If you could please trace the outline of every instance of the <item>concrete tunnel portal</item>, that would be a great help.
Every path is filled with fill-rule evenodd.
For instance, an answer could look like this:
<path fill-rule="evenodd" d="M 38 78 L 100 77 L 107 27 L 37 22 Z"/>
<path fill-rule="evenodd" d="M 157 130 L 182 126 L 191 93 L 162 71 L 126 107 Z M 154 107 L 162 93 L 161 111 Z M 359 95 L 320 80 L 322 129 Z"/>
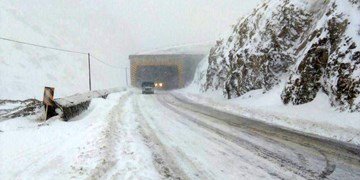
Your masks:
<path fill-rule="evenodd" d="M 169 90 L 183 88 L 192 81 L 196 70 L 196 68 L 200 61 L 205 57 L 205 53 L 203 54 L 151 54 L 131 55 L 129 56 L 131 69 L 131 85 L 134 87 L 140 87 L 142 82 L 151 81 L 157 83 L 162 83 L 164 87 L 158 87 L 158 89 L 165 90 Z"/>

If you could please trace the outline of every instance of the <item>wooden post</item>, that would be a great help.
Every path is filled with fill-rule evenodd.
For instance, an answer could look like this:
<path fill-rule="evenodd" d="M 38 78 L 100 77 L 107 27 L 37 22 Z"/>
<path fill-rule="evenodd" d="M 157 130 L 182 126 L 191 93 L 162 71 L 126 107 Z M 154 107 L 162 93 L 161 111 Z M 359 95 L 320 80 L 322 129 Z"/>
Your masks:
<path fill-rule="evenodd" d="M 89 78 L 89 89 L 91 92 L 92 87 L 91 89 L 91 71 L 90 58 L 90 53 L 88 53 L 88 64 Z"/>
<path fill-rule="evenodd" d="M 49 119 L 51 115 L 55 113 L 55 111 L 54 104 L 54 88 L 52 87 L 45 87 L 44 90 L 43 103 L 45 106 L 45 120 Z M 54 111 L 54 112 L 50 112 L 49 111 L 49 106 L 51 109 L 51 111 Z"/>
<path fill-rule="evenodd" d="M 49 106 L 47 105 L 45 105 L 45 115 L 44 120 L 46 121 L 48 118 L 48 110 Z"/>

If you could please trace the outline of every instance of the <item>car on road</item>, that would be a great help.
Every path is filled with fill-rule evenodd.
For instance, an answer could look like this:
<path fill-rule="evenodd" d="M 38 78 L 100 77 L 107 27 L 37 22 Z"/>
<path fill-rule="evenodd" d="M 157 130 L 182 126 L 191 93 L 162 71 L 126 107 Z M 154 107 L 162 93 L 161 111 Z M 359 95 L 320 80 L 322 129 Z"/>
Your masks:
<path fill-rule="evenodd" d="M 158 89 L 164 89 L 164 83 L 162 82 L 155 82 L 155 88 Z"/>
<path fill-rule="evenodd" d="M 142 90 L 142 94 L 154 94 L 155 83 L 153 82 L 144 82 L 141 84 Z"/>

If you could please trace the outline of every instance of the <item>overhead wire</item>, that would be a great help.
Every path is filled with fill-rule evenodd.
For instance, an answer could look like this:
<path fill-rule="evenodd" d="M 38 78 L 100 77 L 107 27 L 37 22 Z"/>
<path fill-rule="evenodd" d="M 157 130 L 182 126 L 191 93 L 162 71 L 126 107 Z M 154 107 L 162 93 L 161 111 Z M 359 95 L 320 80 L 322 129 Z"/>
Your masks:
<path fill-rule="evenodd" d="M 99 62 L 110 67 L 118 69 L 124 69 L 127 67 L 124 67 L 114 66 L 105 62 L 94 56 L 90 54 L 90 56 Z"/>
<path fill-rule="evenodd" d="M 73 50 L 64 49 L 60 48 L 53 47 L 32 43 L 21 41 L 16 40 L 2 37 L 0 37 L 0 40 L 8 41 L 21 44 L 37 47 L 47 49 L 55 50 L 64 52 L 71 53 L 79 54 L 88 55 L 89 53 Z M 112 68 L 120 69 L 124 69 L 127 67 L 122 67 L 114 66 L 101 60 L 98 58 L 90 54 L 90 56 L 96 60 L 97 61 Z"/>
<path fill-rule="evenodd" d="M 88 53 L 78 51 L 70 50 L 69 50 L 58 48 L 46 46 L 32 43 L 20 41 L 7 38 L 0 37 L 1 41 L 2 40 L 18 43 L 27 45 L 32 46 L 48 49 L 50 49 L 60 51 L 71 53 L 82 54 L 86 54 Z"/>

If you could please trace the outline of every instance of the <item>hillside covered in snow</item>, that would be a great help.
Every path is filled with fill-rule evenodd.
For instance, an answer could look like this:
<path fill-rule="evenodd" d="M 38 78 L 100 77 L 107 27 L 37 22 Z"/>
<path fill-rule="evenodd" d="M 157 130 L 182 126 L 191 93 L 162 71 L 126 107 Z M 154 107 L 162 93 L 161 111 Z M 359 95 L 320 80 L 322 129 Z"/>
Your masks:
<path fill-rule="evenodd" d="M 358 19 L 360 14 L 360 0 L 323 0 L 319 1 L 305 0 L 270 0 L 259 6 L 249 15 L 241 19 L 233 28 L 232 32 L 218 41 L 211 51 L 208 58 L 203 63 L 194 81 L 200 83 L 202 91 L 222 91 L 224 96 L 228 98 L 233 98 L 241 96 L 254 90 L 261 90 L 265 94 L 274 88 L 281 86 L 281 90 L 275 96 L 285 104 L 301 105 L 311 102 L 320 94 L 324 94 L 329 100 L 330 105 L 340 110 L 360 111 L 360 23 Z"/>
<path fill-rule="evenodd" d="M 106 14 L 97 13 L 100 8 L 95 9 L 94 2 L 88 3 L 86 7 L 90 11 L 84 11 L 84 8 L 76 12 L 78 14 L 72 14 L 71 8 L 56 7 L 61 3 L 58 1 L 47 4 L 43 4 L 39 1 L 28 2 L 18 1 L 0 1 L 0 37 L 47 46 L 76 51 L 88 52 L 107 63 L 112 65 L 119 66 L 119 61 L 114 61 L 106 57 L 107 52 L 114 52 L 112 47 L 108 44 L 115 46 L 122 41 L 112 42 L 109 40 L 116 40 L 116 37 L 109 36 L 115 27 L 111 26 L 106 27 L 105 25 L 113 21 L 110 11 Z M 0 99 L 26 99 L 31 98 L 42 99 L 42 95 L 44 86 L 50 86 L 55 87 L 55 97 L 61 97 L 88 91 L 89 90 L 88 73 L 88 58 L 86 54 L 69 53 L 1 40 L 0 43 Z M 118 69 L 109 67 L 98 61 L 93 58 L 91 62 L 92 72 L 92 89 L 100 89 L 111 88 L 125 85 L 124 69 Z M 91 22 L 86 19 L 89 17 L 95 16 Z"/>

